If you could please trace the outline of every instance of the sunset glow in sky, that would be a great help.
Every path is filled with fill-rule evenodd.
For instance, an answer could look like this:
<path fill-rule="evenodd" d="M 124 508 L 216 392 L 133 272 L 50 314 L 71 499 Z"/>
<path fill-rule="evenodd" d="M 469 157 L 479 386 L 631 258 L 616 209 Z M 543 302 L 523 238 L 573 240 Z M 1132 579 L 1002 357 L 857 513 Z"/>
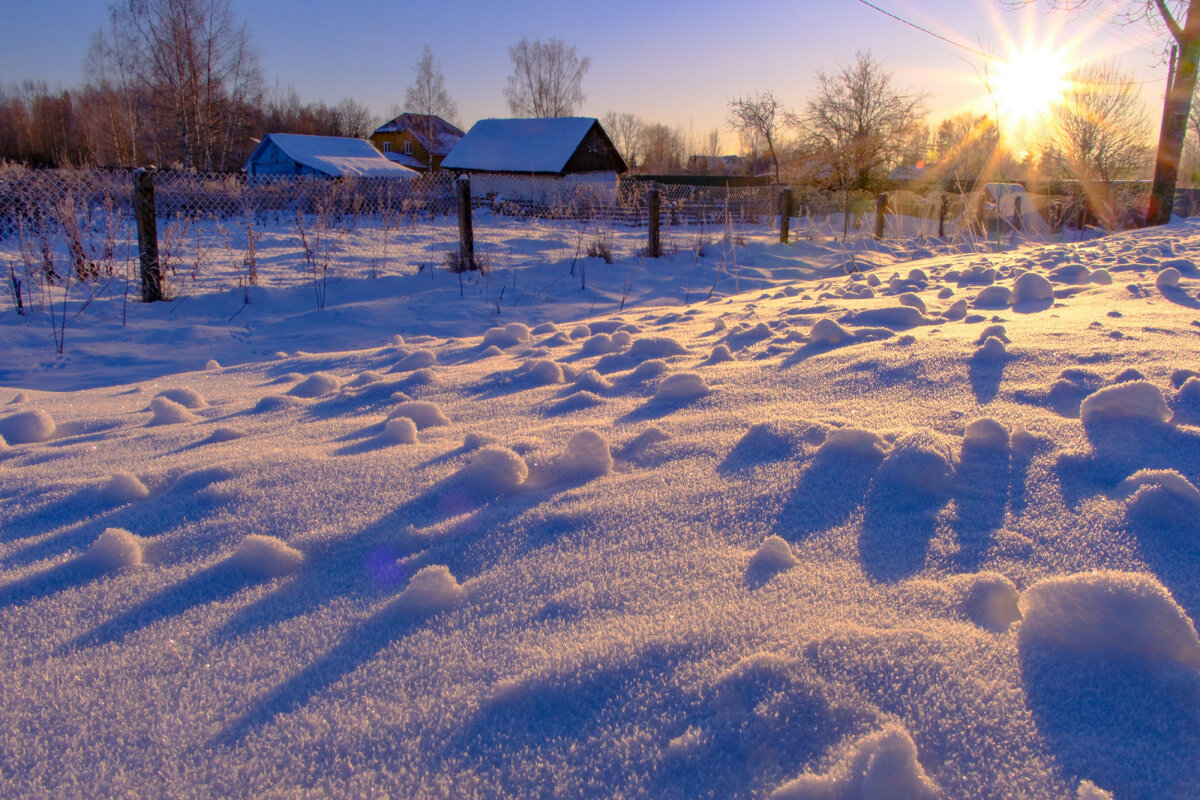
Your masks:
<path fill-rule="evenodd" d="M 583 84 L 587 99 L 580 113 L 599 116 L 612 109 L 691 130 L 698 139 L 717 126 L 727 146 L 735 145 L 725 121 L 728 100 L 740 93 L 771 89 L 786 106 L 802 110 L 818 69 L 833 71 L 864 49 L 893 72 L 896 85 L 927 94 L 926 105 L 933 121 L 960 111 L 991 112 L 992 102 L 984 87 L 984 51 L 996 57 L 988 74 L 993 76 L 1003 113 L 1027 119 L 1061 90 L 1060 75 L 1081 59 L 1114 60 L 1139 80 L 1150 108 L 1160 101 L 1166 70 L 1162 56 L 1164 37 L 1144 24 L 1120 27 L 1105 19 L 1098 4 L 1078 13 L 1049 12 L 1040 7 L 1010 10 L 996 0 L 879 0 L 875 5 L 962 46 L 956 47 L 855 1 L 727 4 L 703 0 L 686 5 L 618 0 L 606 4 L 520 0 L 503 4 L 453 1 L 412 10 L 379 0 L 334 4 L 305 0 L 234 0 L 235 13 L 249 24 L 268 86 L 295 89 L 304 100 L 355 98 L 382 117 L 402 99 L 423 44 L 429 44 L 440 61 L 465 126 L 483 117 L 507 115 L 502 93 L 510 67 L 507 49 L 522 37 L 561 38 L 593 61 Z M 83 57 L 91 34 L 105 23 L 107 3 L 75 0 L 44 0 L 35 4 L 0 0 L 0 84 L 10 86 L 30 78 L 69 88 L 83 83 Z M 1014 66 L 1003 65 L 1015 53 Z"/>

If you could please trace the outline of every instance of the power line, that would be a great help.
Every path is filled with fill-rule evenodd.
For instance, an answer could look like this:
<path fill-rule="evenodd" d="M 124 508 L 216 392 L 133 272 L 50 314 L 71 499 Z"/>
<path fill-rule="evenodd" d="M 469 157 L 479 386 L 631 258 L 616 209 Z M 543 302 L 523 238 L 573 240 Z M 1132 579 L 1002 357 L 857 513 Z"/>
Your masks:
<path fill-rule="evenodd" d="M 886 16 L 953 46 L 987 59 L 991 59 L 990 55 L 980 50 L 952 40 L 920 25 L 903 18 L 882 8 L 866 0 L 857 0 L 863 4 Z"/>

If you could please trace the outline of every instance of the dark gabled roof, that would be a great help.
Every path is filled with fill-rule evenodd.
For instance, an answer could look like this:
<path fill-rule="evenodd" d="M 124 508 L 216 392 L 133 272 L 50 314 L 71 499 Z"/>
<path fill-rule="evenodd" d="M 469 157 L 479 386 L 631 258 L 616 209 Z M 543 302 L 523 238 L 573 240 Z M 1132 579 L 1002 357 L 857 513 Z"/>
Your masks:
<path fill-rule="evenodd" d="M 425 115 L 405 112 L 376 129 L 372 134 L 408 132 L 427 150 L 434 155 L 444 155 L 450 151 L 464 135 L 463 131 L 440 117 L 433 115 Z"/>
<path fill-rule="evenodd" d="M 587 161 L 602 165 L 572 171 L 609 171 L 624 172 L 627 167 L 596 118 L 579 117 L 544 118 L 486 119 L 476 123 L 441 164 L 443 168 L 467 171 L 548 174 L 567 173 L 569 164 L 585 144 L 593 140 L 599 149 Z"/>

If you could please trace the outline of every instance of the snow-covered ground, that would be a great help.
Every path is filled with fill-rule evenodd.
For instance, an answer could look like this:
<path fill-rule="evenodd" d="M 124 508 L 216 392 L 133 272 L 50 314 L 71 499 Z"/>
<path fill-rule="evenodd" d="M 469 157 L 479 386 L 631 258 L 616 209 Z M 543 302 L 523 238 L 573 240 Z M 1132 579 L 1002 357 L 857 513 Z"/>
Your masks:
<path fill-rule="evenodd" d="M 1200 223 L 1177 222 L 1170 227 L 990 254 L 902 242 L 848 251 L 836 243 L 713 243 L 659 260 L 578 258 L 554 252 L 540 234 L 511 242 L 515 257 L 486 275 L 412 274 L 187 292 L 170 304 L 127 303 L 118 289 L 68 297 L 64 353 L 56 353 L 48 307 L 22 318 L 7 304 L 0 326 L 0 796 L 13 797 L 1009 797 L 1200 797 L 1200 404 Z"/>

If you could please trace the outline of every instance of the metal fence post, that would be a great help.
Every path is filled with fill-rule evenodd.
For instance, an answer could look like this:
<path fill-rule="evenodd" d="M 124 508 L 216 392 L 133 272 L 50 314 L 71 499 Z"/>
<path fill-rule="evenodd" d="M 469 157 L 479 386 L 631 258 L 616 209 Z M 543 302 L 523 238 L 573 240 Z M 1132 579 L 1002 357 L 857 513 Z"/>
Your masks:
<path fill-rule="evenodd" d="M 153 302 L 163 300 L 162 279 L 157 246 L 156 207 L 153 174 L 145 169 L 139 169 L 134 176 L 133 200 L 137 225 L 143 302 Z"/>
<path fill-rule="evenodd" d="M 473 233 L 471 214 L 471 196 L 469 179 L 465 176 L 459 177 L 456 186 L 457 194 L 457 202 L 460 242 L 459 271 L 472 270 L 477 268 L 474 252 Z"/>
<path fill-rule="evenodd" d="M 882 240 L 883 236 L 884 230 L 885 215 L 887 204 L 887 194 L 879 194 L 876 199 L 876 217 L 874 238 Z"/>
<path fill-rule="evenodd" d="M 661 256 L 660 231 L 660 203 L 659 192 L 657 188 L 651 188 L 647 194 L 648 218 L 648 244 L 647 251 L 648 257 L 656 258 Z"/>
<path fill-rule="evenodd" d="M 789 227 L 792 204 L 792 192 L 790 188 L 784 188 L 781 193 L 780 198 L 780 243 L 789 244 Z"/>

